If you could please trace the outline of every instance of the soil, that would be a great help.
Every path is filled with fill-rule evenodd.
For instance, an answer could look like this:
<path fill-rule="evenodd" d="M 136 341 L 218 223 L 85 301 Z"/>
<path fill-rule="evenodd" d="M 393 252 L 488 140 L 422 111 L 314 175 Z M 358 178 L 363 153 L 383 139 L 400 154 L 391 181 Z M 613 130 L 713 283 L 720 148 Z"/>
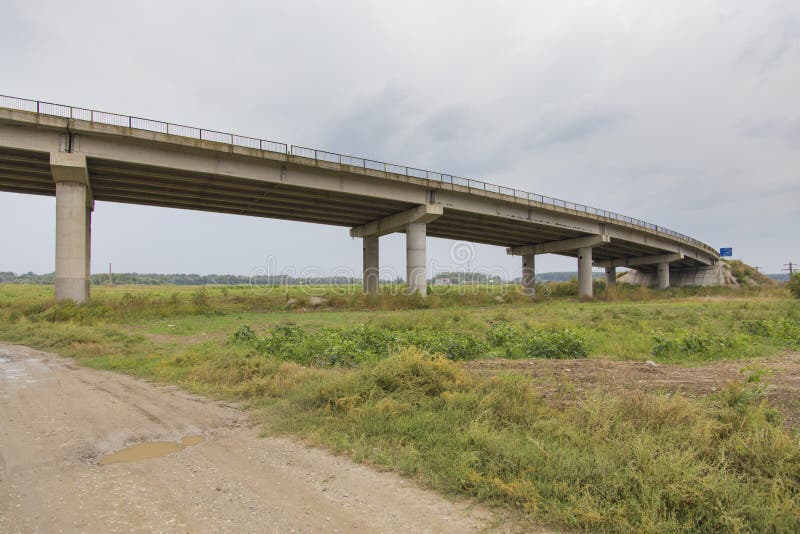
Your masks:
<path fill-rule="evenodd" d="M 597 358 L 569 360 L 536 359 L 532 360 L 479 360 L 465 363 L 465 367 L 476 373 L 491 374 L 511 371 L 531 376 L 534 384 L 544 395 L 556 402 L 568 402 L 596 390 L 611 391 L 640 390 L 674 394 L 678 392 L 688 397 L 700 397 L 718 392 L 729 382 L 741 382 L 754 371 L 761 370 L 765 372 L 759 383 L 765 386 L 765 397 L 769 403 L 779 409 L 784 416 L 786 425 L 792 427 L 800 426 L 800 353 L 794 352 L 774 357 L 752 360 L 729 360 L 693 367 L 634 361 L 620 361 Z"/>
<path fill-rule="evenodd" d="M 261 438 L 240 409 L 183 392 L 173 387 L 159 387 L 125 375 L 82 368 L 70 360 L 24 347 L 0 343 L 0 532 L 117 532 L 121 531 L 196 532 L 471 532 L 483 530 L 511 530 L 496 513 L 479 506 L 449 500 L 393 473 L 380 472 L 286 438 Z M 153 442 L 152 447 L 130 446 Z M 109 455 L 124 449 L 126 454 Z"/>

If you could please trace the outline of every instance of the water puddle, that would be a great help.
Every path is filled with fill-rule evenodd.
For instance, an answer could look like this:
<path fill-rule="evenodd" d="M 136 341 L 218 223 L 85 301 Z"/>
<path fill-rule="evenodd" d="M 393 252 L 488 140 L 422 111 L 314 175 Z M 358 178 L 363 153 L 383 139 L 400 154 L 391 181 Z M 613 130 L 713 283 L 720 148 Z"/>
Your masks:
<path fill-rule="evenodd" d="M 165 441 L 156 441 L 136 444 L 111 454 L 107 455 L 99 460 L 99 465 L 105 465 L 115 463 L 132 462 L 165 456 L 183 449 L 203 442 L 205 438 L 201 435 L 190 435 L 182 438 L 181 442 Z"/>

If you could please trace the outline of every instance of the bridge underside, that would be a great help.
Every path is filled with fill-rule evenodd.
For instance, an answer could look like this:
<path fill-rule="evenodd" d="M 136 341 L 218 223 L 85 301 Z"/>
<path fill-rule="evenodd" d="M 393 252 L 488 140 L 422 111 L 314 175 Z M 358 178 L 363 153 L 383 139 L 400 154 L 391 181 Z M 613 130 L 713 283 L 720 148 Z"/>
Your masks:
<path fill-rule="evenodd" d="M 91 215 L 95 200 L 309 222 L 350 228 L 350 235 L 363 239 L 364 289 L 371 295 L 379 286 L 379 236 L 402 231 L 405 235 L 408 291 L 425 294 L 427 286 L 426 236 L 506 247 L 509 254 L 522 256 L 523 291 L 535 295 L 535 255 L 551 253 L 577 258 L 579 296 L 592 297 L 592 266 L 605 268 L 609 287 L 616 283 L 616 267 L 629 267 L 644 272 L 654 272 L 659 287 L 669 287 L 670 272 L 712 265 L 719 259 L 714 250 L 694 239 L 648 223 L 609 212 L 538 196 L 470 180 L 432 179 L 427 172 L 382 163 L 382 170 L 360 158 L 341 157 L 335 161 L 317 158 L 316 150 L 279 151 L 250 146 L 218 141 L 172 133 L 133 127 L 143 119 L 127 118 L 127 126 L 0 107 L 0 191 L 56 196 L 56 296 L 84 302 L 88 299 Z M 83 117 L 86 110 L 67 108 Z"/>
<path fill-rule="evenodd" d="M 198 172 L 87 157 L 87 165 L 93 200 L 165 207 L 299 221 L 346 227 L 358 226 L 415 207 L 415 203 L 300 187 Z M 522 220 L 493 216 L 449 208 L 445 208 L 442 216 L 426 225 L 428 236 L 508 247 L 560 241 L 590 235 L 573 229 L 541 225 Z M 49 153 L 5 148 L 0 148 L 0 191 L 55 196 L 56 190 L 51 170 Z M 616 238 L 609 243 L 593 250 L 593 261 L 598 261 L 653 256 L 662 253 L 659 248 Z M 671 264 L 675 267 L 692 267 L 706 264 L 688 256 Z M 568 250 L 557 253 L 565 256 L 578 257 L 578 250 Z M 644 271 L 655 271 L 655 265 L 640 265 L 635 268 Z"/>

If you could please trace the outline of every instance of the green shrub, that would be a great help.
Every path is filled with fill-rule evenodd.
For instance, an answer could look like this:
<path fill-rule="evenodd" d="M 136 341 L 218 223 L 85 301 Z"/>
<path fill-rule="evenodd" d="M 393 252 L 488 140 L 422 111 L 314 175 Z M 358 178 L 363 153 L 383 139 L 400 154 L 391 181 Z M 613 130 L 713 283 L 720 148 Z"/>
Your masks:
<path fill-rule="evenodd" d="M 654 337 L 654 343 L 651 351 L 654 356 L 665 358 L 670 358 L 679 356 L 688 357 L 706 357 L 710 355 L 728 350 L 735 344 L 731 340 L 705 333 L 697 333 L 691 332 L 671 337 L 658 336 Z"/>
<path fill-rule="evenodd" d="M 750 320 L 742 322 L 741 329 L 745 334 L 764 337 L 772 336 L 773 330 L 772 322 L 765 320 Z"/>
<path fill-rule="evenodd" d="M 794 297 L 800 299 L 800 273 L 794 273 L 791 277 L 787 285 L 790 292 Z"/>
<path fill-rule="evenodd" d="M 230 333 L 229 339 L 233 342 L 239 343 L 244 342 L 249 342 L 253 341 L 256 337 L 255 333 L 250 326 L 246 325 L 240 325 L 231 335 Z"/>
<path fill-rule="evenodd" d="M 521 356 L 529 358 L 573 359 L 580 358 L 588 357 L 588 348 L 585 340 L 576 332 L 566 329 L 559 331 L 536 331 L 527 335 L 521 342 Z"/>
<path fill-rule="evenodd" d="M 507 322 L 503 321 L 498 321 L 491 324 L 487 335 L 489 344 L 493 347 L 500 347 L 509 345 L 515 343 L 518 339 L 519 335 L 519 331 Z"/>

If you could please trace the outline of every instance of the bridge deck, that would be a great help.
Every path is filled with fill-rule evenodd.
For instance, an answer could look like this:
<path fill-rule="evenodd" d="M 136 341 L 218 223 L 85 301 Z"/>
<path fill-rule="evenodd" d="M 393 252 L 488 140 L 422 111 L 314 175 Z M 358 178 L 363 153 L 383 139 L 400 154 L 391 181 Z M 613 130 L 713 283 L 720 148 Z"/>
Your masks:
<path fill-rule="evenodd" d="M 95 200 L 159 206 L 309 222 L 348 227 L 361 225 L 427 202 L 442 203 L 444 215 L 427 225 L 427 235 L 508 247 L 562 240 L 607 232 L 611 237 L 610 243 L 593 249 L 594 261 L 677 253 L 686 254 L 674 267 L 708 265 L 719 259 L 714 249 L 690 237 L 639 220 L 566 202 L 559 206 L 536 195 L 464 179 L 465 186 L 434 172 L 436 178 L 415 176 L 380 169 L 360 158 L 335 161 L 301 155 L 291 147 L 282 152 L 269 145 L 269 150 L 163 132 L 0 107 L 0 190 L 41 195 L 56 195 L 50 168 L 50 153 L 69 148 L 86 154 L 91 191 Z M 575 256 L 578 251 L 566 251 L 559 254 Z"/>

